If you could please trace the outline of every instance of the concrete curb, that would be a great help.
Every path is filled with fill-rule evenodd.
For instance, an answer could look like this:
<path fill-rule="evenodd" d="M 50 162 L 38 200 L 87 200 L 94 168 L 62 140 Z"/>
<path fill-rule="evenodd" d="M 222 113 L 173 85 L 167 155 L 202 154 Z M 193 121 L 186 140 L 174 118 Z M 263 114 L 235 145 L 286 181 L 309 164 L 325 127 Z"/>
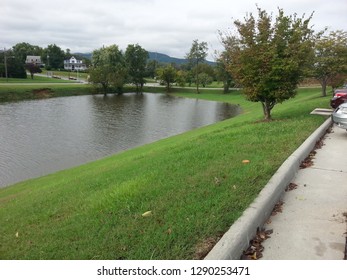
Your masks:
<path fill-rule="evenodd" d="M 256 235 L 257 228 L 261 228 L 270 216 L 275 205 L 280 199 L 287 187 L 296 174 L 302 161 L 307 157 L 314 148 L 316 143 L 326 132 L 332 124 L 331 118 L 329 118 L 312 134 L 306 140 L 280 167 L 254 201 L 244 212 L 240 218 L 235 222 L 214 247 L 205 258 L 205 260 L 239 260 L 244 250 L 248 248 L 250 240 Z"/>

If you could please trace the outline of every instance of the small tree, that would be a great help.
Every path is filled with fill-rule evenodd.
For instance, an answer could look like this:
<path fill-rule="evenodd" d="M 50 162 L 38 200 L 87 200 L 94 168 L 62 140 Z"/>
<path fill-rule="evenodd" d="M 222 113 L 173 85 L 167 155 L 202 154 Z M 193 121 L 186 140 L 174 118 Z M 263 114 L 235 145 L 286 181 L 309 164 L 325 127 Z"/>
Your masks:
<path fill-rule="evenodd" d="M 295 96 L 298 83 L 302 80 L 305 70 L 309 62 L 313 57 L 313 32 L 308 26 L 312 16 L 307 19 L 301 18 L 295 16 L 285 16 L 282 9 L 278 9 L 278 15 L 273 23 L 272 16 L 267 14 L 265 11 L 258 8 L 258 20 L 251 14 L 242 22 L 238 20 L 234 22 L 239 36 L 228 34 L 222 38 L 228 58 L 228 63 L 227 68 L 237 82 L 242 85 L 245 94 L 250 101 L 257 102 L 261 102 L 263 109 L 265 120 L 271 120 L 271 111 L 275 105 Z"/>
<path fill-rule="evenodd" d="M 223 53 L 217 58 L 217 61 L 215 69 L 217 80 L 222 82 L 223 84 L 223 91 L 224 93 L 228 93 L 229 90 L 232 85 L 234 85 L 234 82 L 230 73 L 227 69 L 228 62 L 227 59 L 228 59 L 225 52 L 221 52 Z"/>
<path fill-rule="evenodd" d="M 205 89 L 205 87 L 213 82 L 213 78 L 209 75 L 207 73 L 203 72 L 204 73 L 199 73 L 198 78 L 200 84 L 201 82 L 201 84 Z"/>
<path fill-rule="evenodd" d="M 26 70 L 29 71 L 31 78 L 32 79 L 34 78 L 34 74 L 36 73 L 40 73 L 42 72 L 41 68 L 37 65 L 33 63 L 29 63 L 25 65 Z"/>
<path fill-rule="evenodd" d="M 197 39 L 193 41 L 192 46 L 189 53 L 188 53 L 186 57 L 190 62 L 193 68 L 195 78 L 197 93 L 201 93 L 199 91 L 199 83 L 200 85 L 199 76 L 199 72 L 200 74 L 199 68 L 199 64 L 205 61 L 207 54 L 208 49 L 207 44 L 208 43 L 204 42 L 199 43 Z"/>
<path fill-rule="evenodd" d="M 187 79 L 187 75 L 188 75 L 186 71 L 182 70 L 178 70 L 180 71 L 177 71 L 176 80 L 177 85 L 181 87 L 185 87 Z"/>
<path fill-rule="evenodd" d="M 138 92 L 142 92 L 143 84 L 144 86 L 145 81 L 144 76 L 145 78 L 146 70 L 147 60 L 149 56 L 147 51 L 137 44 L 135 45 L 128 45 L 128 46 L 125 52 L 125 59 L 128 70 L 128 73 L 131 84 L 132 82 L 136 87 L 136 91 Z"/>
<path fill-rule="evenodd" d="M 172 84 L 173 83 L 175 82 L 177 75 L 177 71 L 173 66 L 169 65 L 170 66 L 165 66 L 167 67 L 157 69 L 157 75 L 160 81 L 165 84 L 167 92 L 171 92 L 170 91 Z"/>
<path fill-rule="evenodd" d="M 326 96 L 326 89 L 329 84 L 333 86 L 333 87 L 337 84 L 339 84 L 340 77 L 347 72 L 347 33 L 343 31 L 339 30 L 339 31 L 330 32 L 330 34 L 326 36 L 322 36 L 317 38 L 315 42 L 315 55 L 313 67 L 313 74 L 316 79 L 318 79 L 321 84 L 322 88 L 322 96 Z"/>

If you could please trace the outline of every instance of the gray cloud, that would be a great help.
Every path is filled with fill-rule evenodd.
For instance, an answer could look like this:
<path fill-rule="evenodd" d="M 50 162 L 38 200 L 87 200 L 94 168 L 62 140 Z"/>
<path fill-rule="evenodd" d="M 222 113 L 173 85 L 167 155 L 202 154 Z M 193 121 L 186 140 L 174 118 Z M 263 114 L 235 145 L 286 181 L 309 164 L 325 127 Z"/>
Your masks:
<path fill-rule="evenodd" d="M 330 1 L 322 0 L 257 0 L 252 1 L 210 0 L 177 0 L 173 1 L 157 0 L 62 0 L 58 2 L 46 0 L 33 0 L 29 1 L 17 0 L 0 0 L 0 33 L 1 43 L 0 48 L 8 48 L 20 42 L 26 42 L 44 47 L 50 44 L 56 44 L 64 49 L 69 48 L 73 52 L 82 52 L 91 51 L 104 45 L 117 44 L 124 50 L 128 44 L 138 43 L 148 50 L 161 52 L 178 57 L 184 57 L 189 50 L 193 40 L 206 41 L 210 47 L 211 59 L 214 49 L 221 49 L 217 33 L 218 29 L 224 31 L 231 27 L 233 19 L 243 19 L 247 12 L 256 13 L 256 3 L 262 8 L 277 13 L 277 7 L 281 7 L 287 15 L 296 13 L 300 16 L 305 13 L 307 17 L 315 10 L 312 23 L 319 30 L 328 25 L 333 30 L 346 28 L 344 20 L 347 13 L 347 4 L 345 0 L 334 0 Z"/>

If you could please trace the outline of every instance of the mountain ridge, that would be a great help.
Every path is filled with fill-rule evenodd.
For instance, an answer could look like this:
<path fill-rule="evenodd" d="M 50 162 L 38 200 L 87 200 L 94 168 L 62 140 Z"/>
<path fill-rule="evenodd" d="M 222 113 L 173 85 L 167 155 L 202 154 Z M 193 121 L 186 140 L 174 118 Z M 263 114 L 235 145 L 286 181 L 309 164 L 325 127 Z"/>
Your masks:
<path fill-rule="evenodd" d="M 155 60 L 159 62 L 160 63 L 168 64 L 173 63 L 180 65 L 189 63 L 189 60 L 184 58 L 180 58 L 172 57 L 168 55 L 161 53 L 148 51 L 149 56 L 148 60 Z M 74 53 L 74 54 L 91 60 L 92 56 L 92 53 Z M 207 64 L 214 65 L 215 63 L 216 62 L 209 61 L 205 61 Z"/>

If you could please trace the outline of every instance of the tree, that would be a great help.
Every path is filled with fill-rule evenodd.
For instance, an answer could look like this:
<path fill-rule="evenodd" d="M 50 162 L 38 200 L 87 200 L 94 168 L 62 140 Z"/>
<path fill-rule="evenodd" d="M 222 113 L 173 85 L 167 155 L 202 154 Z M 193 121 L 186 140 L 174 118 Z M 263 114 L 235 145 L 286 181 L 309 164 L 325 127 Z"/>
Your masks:
<path fill-rule="evenodd" d="M 145 81 L 144 76 L 145 78 L 146 70 L 147 60 L 149 56 L 147 51 L 137 44 L 135 45 L 128 45 L 128 46 L 125 52 L 125 61 L 128 69 L 129 81 L 135 85 L 136 87 L 136 92 L 142 92 L 143 84 L 144 86 Z"/>
<path fill-rule="evenodd" d="M 126 79 L 126 69 L 125 64 L 124 57 L 122 53 L 117 45 L 112 45 L 108 47 L 103 47 L 99 49 L 93 51 L 92 66 L 89 72 L 89 81 L 97 87 L 101 87 L 104 94 L 107 94 L 110 89 L 110 87 L 114 87 L 117 92 L 121 92 Z"/>
<path fill-rule="evenodd" d="M 190 51 L 187 55 L 186 57 L 190 62 L 193 68 L 194 74 L 195 74 L 195 78 L 197 93 L 201 93 L 199 91 L 199 72 L 200 74 L 199 68 L 199 64 L 205 61 L 205 60 L 207 56 L 207 50 L 208 50 L 206 42 L 203 42 L 199 43 L 197 39 L 193 41 Z"/>
<path fill-rule="evenodd" d="M 188 75 L 186 71 L 182 70 L 178 70 L 176 76 L 176 83 L 181 87 L 185 87 L 186 81 L 187 81 L 187 77 Z"/>
<path fill-rule="evenodd" d="M 33 63 L 27 63 L 25 66 L 25 67 L 29 72 L 31 76 L 31 80 L 32 79 L 34 78 L 34 74 L 37 73 L 41 73 L 42 71 L 40 67 L 40 66 L 37 65 Z"/>
<path fill-rule="evenodd" d="M 237 20 L 234 23 L 237 29 L 239 36 L 227 34 L 222 40 L 224 44 L 229 63 L 227 67 L 229 71 L 237 82 L 241 84 L 248 100 L 255 102 L 261 102 L 263 109 L 265 120 L 271 120 L 271 111 L 275 105 L 295 96 L 298 83 L 302 80 L 307 66 L 313 54 L 313 31 L 308 26 L 311 19 L 312 15 L 308 18 L 293 16 L 285 16 L 283 10 L 279 9 L 275 21 L 265 11 L 258 8 L 258 19 L 256 20 L 252 14 L 244 18 L 245 22 Z"/>
<path fill-rule="evenodd" d="M 202 86 L 205 87 L 213 82 L 213 78 L 211 76 L 204 72 L 200 73 L 199 72 L 198 78 L 199 84 L 200 82 Z"/>
<path fill-rule="evenodd" d="M 234 82 L 232 77 L 230 73 L 227 69 L 228 61 L 227 62 L 228 57 L 226 54 L 226 52 L 222 52 L 218 58 L 217 59 L 217 63 L 215 68 L 216 76 L 217 80 L 222 82 L 223 84 L 223 91 L 224 93 L 228 93 L 229 90 L 232 85 L 234 85 Z"/>
<path fill-rule="evenodd" d="M 177 70 L 172 66 L 170 65 L 167 66 L 162 68 L 158 68 L 157 71 L 157 75 L 160 81 L 165 84 L 167 92 L 169 92 L 173 83 L 175 82 L 177 74 Z"/>
<path fill-rule="evenodd" d="M 156 72 L 157 74 L 157 69 L 159 65 L 158 61 L 156 60 L 149 60 L 146 65 L 146 75 L 145 73 L 146 77 L 148 77 L 155 78 Z"/>
<path fill-rule="evenodd" d="M 339 30 L 330 32 L 329 35 L 322 36 L 317 38 L 315 42 L 315 55 L 313 67 L 313 76 L 318 79 L 321 84 L 322 88 L 322 96 L 326 96 L 326 89 L 329 84 L 334 87 L 344 80 L 340 78 L 343 74 L 347 72 L 347 33 L 343 31 Z"/>
<path fill-rule="evenodd" d="M 24 66 L 24 64 L 28 55 L 41 56 L 43 51 L 41 47 L 29 44 L 30 43 L 23 42 L 21 43 L 19 43 L 12 47 L 14 55 Z"/>
<path fill-rule="evenodd" d="M 65 56 L 65 52 L 58 46 L 54 44 L 52 45 L 53 44 L 49 45 L 48 46 L 48 47 L 43 50 L 42 55 L 42 60 L 45 62 L 47 70 L 48 69 L 59 69 L 63 68 L 64 60 Z"/>
<path fill-rule="evenodd" d="M 1 77 L 14 78 L 27 78 L 27 75 L 25 70 L 23 61 L 18 57 L 15 54 L 12 49 L 8 50 L 4 50 L 3 52 L 0 52 L 0 75 Z"/>

